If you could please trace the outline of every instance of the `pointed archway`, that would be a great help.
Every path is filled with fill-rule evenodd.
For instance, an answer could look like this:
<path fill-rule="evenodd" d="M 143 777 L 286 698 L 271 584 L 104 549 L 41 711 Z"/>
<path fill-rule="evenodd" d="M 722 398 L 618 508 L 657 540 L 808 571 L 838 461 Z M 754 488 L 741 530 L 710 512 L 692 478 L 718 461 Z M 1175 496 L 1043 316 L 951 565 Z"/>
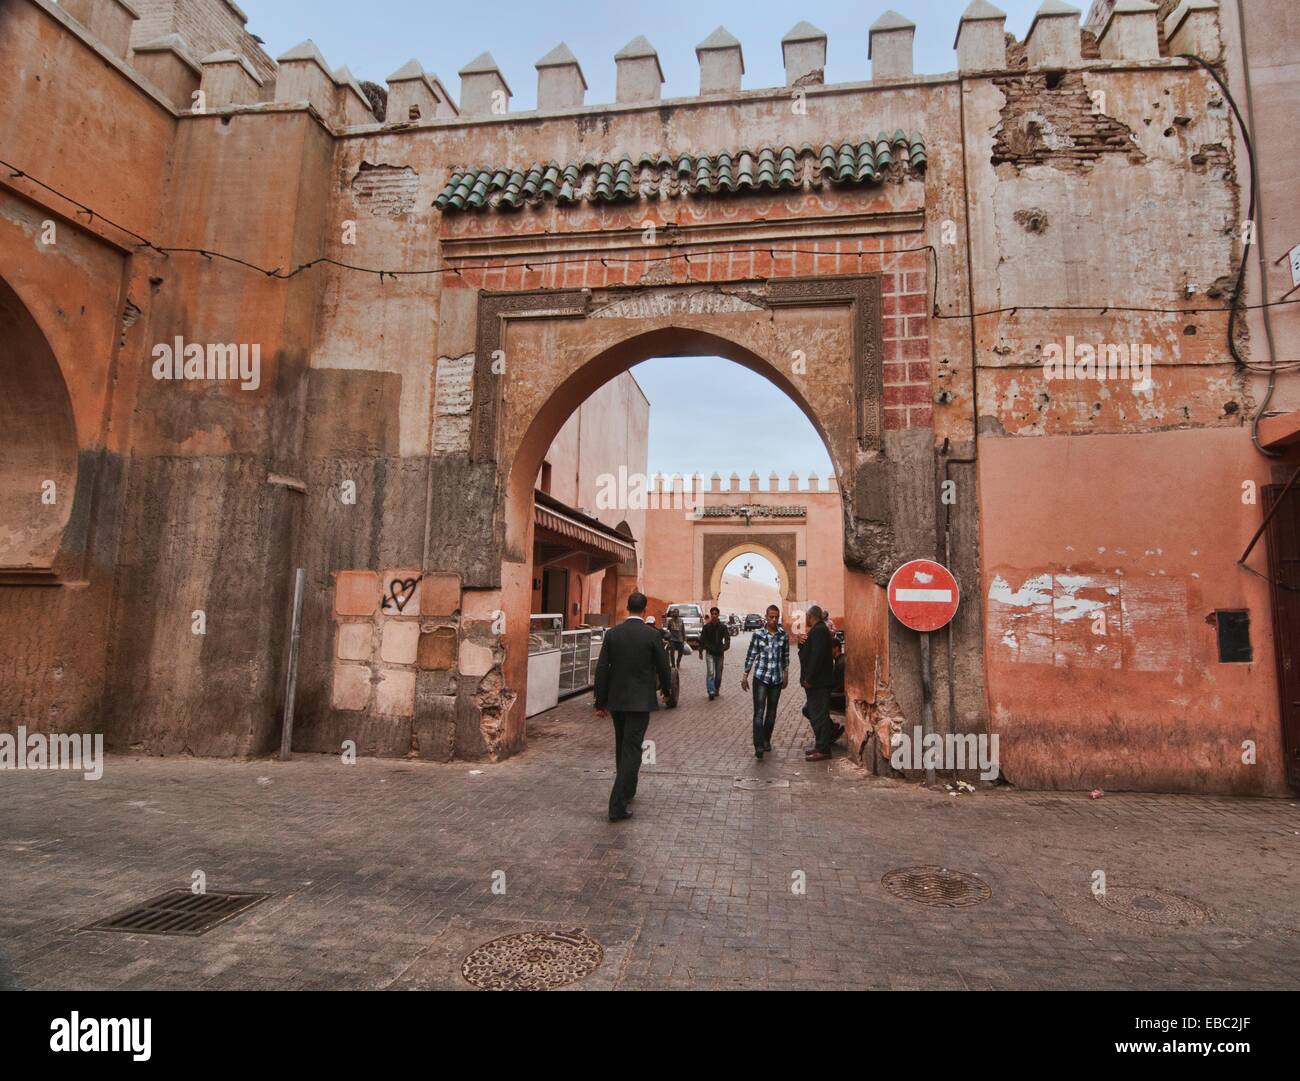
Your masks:
<path fill-rule="evenodd" d="M 720 595 L 725 568 L 738 556 L 751 552 L 760 555 L 780 571 L 781 588 L 780 593 L 782 600 L 788 604 L 797 600 L 795 567 L 791 557 L 793 547 L 782 544 L 772 544 L 757 538 L 744 538 L 710 554 L 704 572 L 705 580 L 708 584 L 708 595 L 716 603 Z M 783 535 L 778 541 L 789 535 Z"/>
<path fill-rule="evenodd" d="M 0 279 L 0 430 L 3 434 L 4 452 L 0 461 L 0 575 L 19 578 L 52 576 L 73 507 L 78 467 L 78 446 L 71 398 L 52 347 L 29 310 L 7 283 Z"/>
<path fill-rule="evenodd" d="M 510 753 L 524 745 L 534 481 L 549 446 L 569 416 L 601 386 L 641 361 L 656 357 L 720 356 L 757 372 L 783 391 L 802 411 L 826 446 L 843 498 L 845 605 L 867 614 L 849 664 L 848 683 L 864 699 L 873 698 L 876 673 L 882 670 L 887 638 L 882 593 L 866 563 L 851 493 L 863 462 L 881 454 L 882 418 L 879 280 L 873 276 L 758 282 L 749 287 L 669 286 L 625 290 L 486 294 L 481 295 L 471 455 L 494 466 L 500 484 L 495 541 L 501 554 L 499 592 L 479 605 L 498 605 L 506 631 L 494 640 L 502 659 L 480 684 L 480 694 L 492 699 L 484 709 L 485 740 L 496 754 Z M 867 721 L 850 720 L 850 738 L 855 749 L 865 738 Z M 627 597 L 615 596 L 620 613 Z M 482 362 L 496 356 L 495 368 Z"/>

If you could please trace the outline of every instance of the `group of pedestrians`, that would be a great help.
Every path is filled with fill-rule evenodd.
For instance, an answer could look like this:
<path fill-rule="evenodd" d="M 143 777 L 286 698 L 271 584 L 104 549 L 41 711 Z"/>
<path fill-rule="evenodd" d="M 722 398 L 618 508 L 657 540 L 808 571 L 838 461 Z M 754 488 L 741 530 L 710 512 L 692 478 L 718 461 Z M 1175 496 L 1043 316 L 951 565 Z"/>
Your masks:
<path fill-rule="evenodd" d="M 672 669 L 678 666 L 687 646 L 684 625 L 676 610 L 670 610 L 662 630 L 646 619 L 647 597 L 636 591 L 627 598 L 628 619 L 605 634 L 597 664 L 595 686 L 595 706 L 598 716 L 612 715 L 615 732 L 616 773 L 609 803 L 610 822 L 631 818 L 629 805 L 636 793 L 644 739 L 650 716 L 671 693 Z M 822 608 L 813 605 L 806 613 L 808 631 L 798 638 L 799 681 L 807 699 L 801 711 L 813 730 L 814 743 L 805 748 L 805 761 L 814 762 L 830 759 L 832 743 L 844 732 L 843 726 L 832 722 L 830 710 L 837 679 L 842 689 L 843 669 L 838 647 Z M 766 611 L 764 624 L 751 636 L 740 686 L 753 695 L 753 741 L 756 759 L 771 751 L 779 699 L 789 683 L 790 637 L 781 624 L 779 607 L 771 604 Z M 717 607 L 712 608 L 698 640 L 705 664 L 706 686 L 710 702 L 721 694 L 725 655 L 731 645 L 731 634 Z"/>
<path fill-rule="evenodd" d="M 766 609 L 764 625 L 754 632 L 749 644 L 741 684 L 743 690 L 753 690 L 753 741 L 756 759 L 773 750 L 771 742 L 780 698 L 789 683 L 790 639 L 780 622 L 780 610 L 775 604 Z M 831 653 L 836 644 L 822 609 L 814 604 L 806 613 L 808 631 L 799 638 L 800 685 L 805 690 L 806 702 L 801 712 L 812 728 L 815 742 L 805 749 L 805 761 L 822 761 L 830 758 L 832 744 L 843 731 L 843 726 L 833 722 L 830 713 L 831 697 L 836 681 L 835 661 Z"/>

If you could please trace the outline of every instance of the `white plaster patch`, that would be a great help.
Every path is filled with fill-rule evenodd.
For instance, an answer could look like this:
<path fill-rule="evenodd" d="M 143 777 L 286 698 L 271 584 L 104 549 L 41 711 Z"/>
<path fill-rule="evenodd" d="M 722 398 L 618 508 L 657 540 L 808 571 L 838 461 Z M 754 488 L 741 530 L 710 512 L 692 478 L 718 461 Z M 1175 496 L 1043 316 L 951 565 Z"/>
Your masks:
<path fill-rule="evenodd" d="M 1000 575 L 995 575 L 991 583 L 988 596 L 989 600 L 1017 607 L 1028 607 L 1048 603 L 1051 598 L 1052 578 L 1051 574 L 1043 574 L 1026 580 L 1019 589 L 1013 591 L 1008 581 Z"/>
<path fill-rule="evenodd" d="M 473 376 L 475 359 L 473 353 L 458 357 L 440 357 L 437 362 L 434 419 L 433 450 L 435 454 L 454 454 L 468 451 L 470 444 L 470 428 L 473 397 Z"/>
<path fill-rule="evenodd" d="M 1000 575 L 995 575 L 989 589 L 987 614 L 991 640 L 997 642 L 1000 648 L 994 651 L 1000 660 L 1014 663 L 1053 664 L 1053 652 L 1051 574 L 1044 574 L 1027 579 L 1018 589 L 1013 589 L 1008 581 Z"/>

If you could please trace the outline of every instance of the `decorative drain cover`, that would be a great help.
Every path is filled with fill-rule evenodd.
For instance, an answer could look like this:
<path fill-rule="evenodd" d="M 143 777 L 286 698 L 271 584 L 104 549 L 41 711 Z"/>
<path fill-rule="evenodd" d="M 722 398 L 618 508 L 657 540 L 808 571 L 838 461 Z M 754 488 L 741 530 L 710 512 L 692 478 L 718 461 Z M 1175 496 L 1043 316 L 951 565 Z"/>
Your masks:
<path fill-rule="evenodd" d="M 183 935 L 195 936 L 203 934 L 273 895 L 265 892 L 238 892 L 212 891 L 196 894 L 187 889 L 174 889 L 84 928 L 88 930 L 113 931 L 142 934 Z"/>
<path fill-rule="evenodd" d="M 790 788 L 790 780 L 767 779 L 750 777 L 748 778 L 734 778 L 733 788 L 744 790 L 760 790 L 774 788 Z"/>
<path fill-rule="evenodd" d="M 1148 887 L 1111 886 L 1103 893 L 1093 895 L 1103 908 L 1139 922 L 1173 926 L 1195 926 L 1205 922 L 1209 917 L 1209 911 L 1196 902 L 1176 894 Z"/>
<path fill-rule="evenodd" d="M 480 946 L 467 955 L 462 965 L 462 974 L 469 983 L 484 990 L 548 990 L 558 988 L 585 978 L 599 966 L 603 959 L 603 947 L 578 927 L 545 932 L 525 932 L 504 936 Z"/>
<path fill-rule="evenodd" d="M 991 890 L 987 883 L 974 874 L 931 866 L 892 869 L 883 876 L 882 883 L 889 892 L 901 898 L 937 907 L 965 907 L 981 903 L 991 898 Z"/>

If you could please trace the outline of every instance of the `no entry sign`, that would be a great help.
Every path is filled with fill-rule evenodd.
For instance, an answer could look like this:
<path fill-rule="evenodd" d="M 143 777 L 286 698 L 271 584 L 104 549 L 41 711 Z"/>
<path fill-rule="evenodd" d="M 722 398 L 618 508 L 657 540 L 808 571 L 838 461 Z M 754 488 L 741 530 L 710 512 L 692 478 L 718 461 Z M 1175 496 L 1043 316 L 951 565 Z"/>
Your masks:
<path fill-rule="evenodd" d="M 945 566 L 931 560 L 919 559 L 905 563 L 895 571 L 888 584 L 888 601 L 891 611 L 900 622 L 911 629 L 923 632 L 938 630 L 949 623 L 955 614 L 959 601 L 959 589 L 955 578 Z"/>

